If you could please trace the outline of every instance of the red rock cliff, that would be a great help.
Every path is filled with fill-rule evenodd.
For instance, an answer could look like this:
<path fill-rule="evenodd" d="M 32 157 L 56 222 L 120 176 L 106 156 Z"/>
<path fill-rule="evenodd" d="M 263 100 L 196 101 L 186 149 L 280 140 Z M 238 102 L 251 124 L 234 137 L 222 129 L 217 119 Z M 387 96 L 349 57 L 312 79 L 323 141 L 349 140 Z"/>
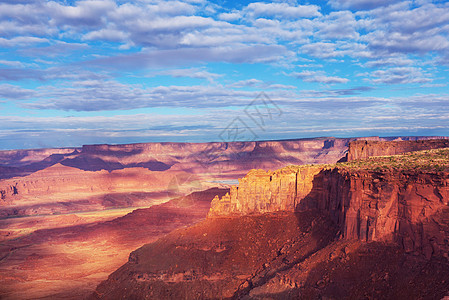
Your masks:
<path fill-rule="evenodd" d="M 208 217 L 251 214 L 285 210 L 291 211 L 298 210 L 317 209 L 330 214 L 339 228 L 343 237 L 349 239 L 359 239 L 367 241 L 384 241 L 397 242 L 408 251 L 417 251 L 429 257 L 433 254 L 447 256 L 449 249 L 449 172 L 437 172 L 385 170 L 381 171 L 367 170 L 355 170 L 335 165 L 333 166 L 312 166 L 290 167 L 272 172 L 265 172 L 261 170 L 254 170 L 239 181 L 239 186 L 231 189 L 230 193 L 220 199 L 216 197 L 213 201 Z"/>
<path fill-rule="evenodd" d="M 347 160 L 350 161 L 358 159 L 364 159 L 375 156 L 396 155 L 414 151 L 443 148 L 449 147 L 449 139 L 442 138 L 440 139 L 433 139 L 413 141 L 402 141 L 404 140 L 396 141 L 386 141 L 364 140 L 358 140 L 350 142 L 347 156 Z"/>

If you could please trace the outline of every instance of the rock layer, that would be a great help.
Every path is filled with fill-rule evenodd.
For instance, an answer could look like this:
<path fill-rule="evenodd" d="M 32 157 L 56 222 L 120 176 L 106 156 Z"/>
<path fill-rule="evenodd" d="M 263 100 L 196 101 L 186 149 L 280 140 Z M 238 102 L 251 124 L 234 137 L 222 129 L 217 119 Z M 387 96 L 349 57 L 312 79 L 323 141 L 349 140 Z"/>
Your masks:
<path fill-rule="evenodd" d="M 350 142 L 347 156 L 347 161 L 350 161 L 360 159 L 366 159 L 370 157 L 381 156 L 396 155 L 414 151 L 426 150 L 442 148 L 446 148 L 449 147 L 449 139 L 443 138 L 438 139 L 433 139 L 414 141 L 407 140 L 391 141 L 362 140 L 352 141 Z"/>
<path fill-rule="evenodd" d="M 286 210 L 291 211 L 314 209 L 328 213 L 340 229 L 341 235 L 347 239 L 358 239 L 368 241 L 396 241 L 408 252 L 416 251 L 429 257 L 433 255 L 447 256 L 449 252 L 449 172 L 403 172 L 387 170 L 381 171 L 356 171 L 336 166 L 306 166 L 304 167 L 289 167 L 273 172 L 265 172 L 261 170 L 254 170 L 239 181 L 239 187 L 232 187 L 229 194 L 221 198 L 215 197 L 208 217 L 254 214 Z"/>

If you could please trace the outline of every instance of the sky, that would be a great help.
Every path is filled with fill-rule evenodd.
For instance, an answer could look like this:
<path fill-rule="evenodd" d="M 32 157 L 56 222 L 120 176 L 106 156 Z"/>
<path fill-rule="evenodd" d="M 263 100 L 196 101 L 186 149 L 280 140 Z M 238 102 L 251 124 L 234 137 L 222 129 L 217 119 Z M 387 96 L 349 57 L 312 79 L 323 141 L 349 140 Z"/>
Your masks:
<path fill-rule="evenodd" d="M 0 149 L 67 147 L 103 143 L 243 141 L 323 137 L 449 135 L 449 2 L 422 0 L 407 1 L 381 0 L 278 1 L 272 2 L 187 0 L 183 1 L 135 0 L 63 0 L 0 0 Z"/>

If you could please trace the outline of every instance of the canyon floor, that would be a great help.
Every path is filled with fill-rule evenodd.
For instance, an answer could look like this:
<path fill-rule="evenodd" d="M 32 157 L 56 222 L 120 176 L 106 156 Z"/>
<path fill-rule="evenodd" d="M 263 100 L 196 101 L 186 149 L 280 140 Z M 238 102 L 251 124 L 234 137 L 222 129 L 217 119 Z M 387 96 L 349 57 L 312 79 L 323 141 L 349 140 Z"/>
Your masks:
<path fill-rule="evenodd" d="M 127 263 L 109 276 L 96 290 L 91 299 L 372 299 L 443 299 L 449 292 L 449 147 L 403 153 L 399 155 L 371 157 L 342 163 L 304 166 L 290 166 L 274 171 L 252 170 L 224 196 L 214 198 L 207 219 L 190 227 L 177 230 L 131 253 Z M 399 143 L 385 145 L 397 147 Z"/>
<path fill-rule="evenodd" d="M 375 242 L 368 243 L 340 240 L 334 225 L 328 217 L 316 212 L 309 211 L 300 213 L 276 213 L 253 216 L 209 219 L 186 229 L 180 229 L 153 243 L 147 245 L 133 252 L 128 262 L 110 276 L 108 280 L 99 286 L 92 299 L 259 299 L 442 299 L 449 290 L 449 262 L 443 258 L 426 259 L 419 255 L 407 254 L 400 247 L 390 244 Z"/>
<path fill-rule="evenodd" d="M 0 294 L 2 299 L 83 299 L 92 293 L 98 283 L 107 278 L 109 274 L 127 261 L 130 252 L 146 243 L 154 241 L 175 229 L 193 224 L 205 218 L 209 209 L 211 199 L 217 194 L 222 195 L 229 190 L 216 188 L 200 192 L 196 192 L 184 197 L 177 198 L 165 203 L 142 209 L 123 209 L 81 214 L 71 214 L 45 217 L 29 217 L 1 220 L 0 224 L 16 231 L 13 238 L 4 238 L 0 245 Z M 124 216 L 117 217 L 130 210 L 134 210 Z"/>
<path fill-rule="evenodd" d="M 339 270 L 344 273 L 345 261 L 353 250 L 362 258 L 367 253 L 397 254 L 402 257 L 401 249 L 383 249 L 381 244 L 364 244 L 338 241 L 338 233 L 328 216 L 311 212 L 305 213 L 274 213 L 263 216 L 248 216 L 238 220 L 225 217 L 204 221 L 215 196 L 221 199 L 229 192 L 229 187 L 252 169 L 275 170 L 290 165 L 334 163 L 346 156 L 349 142 L 356 139 L 317 138 L 312 139 L 281 141 L 191 144 L 187 143 L 157 143 L 122 145 L 91 145 L 76 148 L 0 151 L 0 299 L 80 299 L 91 296 L 98 284 L 104 281 L 96 290 L 95 297 L 114 298 L 109 289 L 119 295 L 125 295 L 121 284 L 129 281 L 123 276 L 113 283 L 115 278 L 124 268 L 132 273 L 137 265 L 141 274 L 134 278 L 140 284 L 148 284 L 153 287 L 156 298 L 191 297 L 181 291 L 164 292 L 164 284 L 151 282 L 156 274 L 171 286 L 194 286 L 198 292 L 195 297 L 213 298 L 219 295 L 243 298 L 272 294 L 276 297 L 298 297 L 296 281 L 275 275 L 287 273 L 295 265 L 310 271 L 310 280 L 300 279 L 311 284 L 301 287 L 300 295 L 309 295 L 313 298 L 338 292 L 332 282 L 338 282 L 338 278 L 324 280 L 324 284 L 314 280 L 329 271 L 327 256 L 344 257 Z M 413 143 L 417 138 L 398 138 L 407 146 L 379 148 L 377 142 L 397 139 L 371 137 L 372 145 L 361 141 L 351 156 L 365 156 L 367 149 L 376 156 L 387 150 L 392 154 L 429 147 L 438 147 L 444 141 Z M 425 270 L 438 267 L 407 254 Z M 157 260 L 154 265 L 140 266 L 141 258 L 152 260 L 150 256 Z M 364 273 L 366 261 L 360 260 L 354 267 Z M 178 261 L 167 256 L 180 254 L 183 260 Z M 148 296 L 137 289 L 135 296 Z M 135 252 L 129 260 L 129 253 L 147 244 Z M 442 291 L 445 282 L 435 287 Z M 371 288 L 370 282 L 359 287 Z M 216 294 L 203 294 L 210 289 Z M 222 286 L 223 279 L 231 280 Z M 274 265 L 266 265 L 267 258 Z M 304 264 L 310 261 L 314 268 Z"/>
<path fill-rule="evenodd" d="M 157 143 L 122 145 L 91 145 L 73 148 L 0 151 L 0 299 L 68 298 L 79 299 L 93 292 L 97 285 L 116 269 L 126 262 L 131 251 L 179 227 L 190 225 L 205 218 L 212 198 L 221 192 L 193 194 L 200 199 L 191 200 L 189 204 L 184 201 L 180 207 L 172 206 L 176 201 L 165 204 L 168 200 L 215 187 L 225 188 L 254 167 L 277 168 L 292 163 L 335 161 L 344 155 L 349 139 L 321 138 L 289 141 L 191 144 L 187 143 Z"/>

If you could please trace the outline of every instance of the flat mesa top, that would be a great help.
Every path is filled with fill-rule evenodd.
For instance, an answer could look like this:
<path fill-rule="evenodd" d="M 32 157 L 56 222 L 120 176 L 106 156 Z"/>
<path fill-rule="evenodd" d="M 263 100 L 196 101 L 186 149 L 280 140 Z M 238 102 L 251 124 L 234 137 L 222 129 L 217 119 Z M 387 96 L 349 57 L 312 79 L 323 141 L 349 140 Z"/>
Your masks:
<path fill-rule="evenodd" d="M 425 150 L 421 151 L 411 152 L 399 155 L 385 156 L 371 157 L 367 159 L 359 160 L 343 163 L 338 163 L 334 166 L 344 169 L 348 169 L 372 171 L 383 171 L 387 170 L 402 171 L 442 172 L 449 172 L 449 148 L 443 148 L 441 149 Z"/>

